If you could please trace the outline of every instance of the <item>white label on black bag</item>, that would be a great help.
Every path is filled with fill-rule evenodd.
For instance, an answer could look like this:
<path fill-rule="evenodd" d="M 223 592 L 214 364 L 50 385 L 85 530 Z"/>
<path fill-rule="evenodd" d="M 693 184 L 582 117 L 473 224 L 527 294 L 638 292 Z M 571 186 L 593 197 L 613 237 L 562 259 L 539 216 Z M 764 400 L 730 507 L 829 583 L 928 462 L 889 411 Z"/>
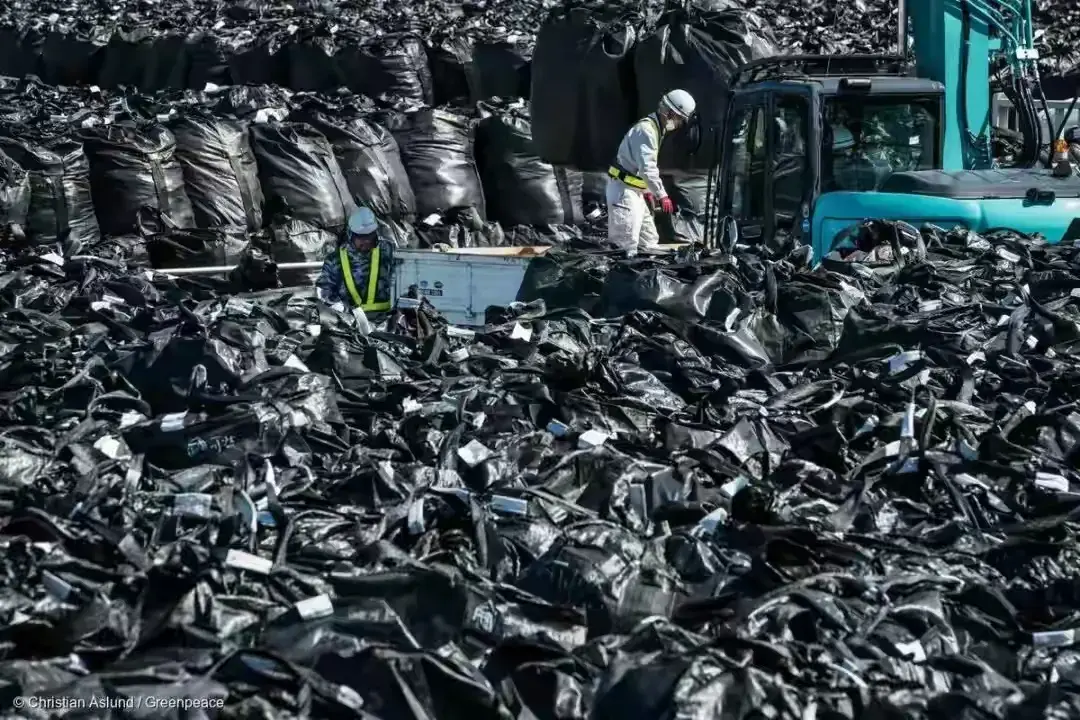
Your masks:
<path fill-rule="evenodd" d="M 211 514 L 212 504 L 213 499 L 211 495 L 203 493 L 182 493 L 174 495 L 173 508 L 174 514 L 204 519 L 209 518 Z"/>
<path fill-rule="evenodd" d="M 901 421 L 901 438 L 913 439 L 915 436 L 915 406 L 914 402 L 909 402 Z"/>
<path fill-rule="evenodd" d="M 457 453 L 461 460 L 471 467 L 477 466 L 492 456 L 492 451 L 478 441 L 474 439 L 464 446 L 458 449 Z"/>
<path fill-rule="evenodd" d="M 917 640 L 909 643 L 896 643 L 895 646 L 899 652 L 913 662 L 921 662 L 925 660 L 927 656 L 923 647 L 922 643 Z"/>
<path fill-rule="evenodd" d="M 325 593 L 297 602 L 295 606 L 298 613 L 302 619 L 307 620 L 316 619 L 329 616 L 333 614 L 334 610 L 332 602 L 329 596 Z"/>
<path fill-rule="evenodd" d="M 364 699 L 352 688 L 346 685 L 338 685 L 335 697 L 337 702 L 349 709 L 358 712 L 364 707 Z"/>
<path fill-rule="evenodd" d="M 1075 630 L 1069 629 L 1067 630 L 1039 632 L 1032 634 L 1033 644 L 1037 647 L 1061 647 L 1071 645 L 1075 642 Z"/>
<path fill-rule="evenodd" d="M 1070 491 L 1070 485 L 1067 479 L 1060 475 L 1042 472 L 1036 472 L 1035 483 L 1040 487 L 1049 490 L 1066 493 Z"/>
<path fill-rule="evenodd" d="M 185 426 L 185 419 L 187 415 L 186 411 L 183 412 L 173 413 L 162 416 L 160 423 L 161 430 L 165 432 L 169 432 L 182 430 Z"/>
<path fill-rule="evenodd" d="M 420 497 L 411 504 L 408 510 L 407 521 L 409 532 L 414 535 L 422 534 L 425 530 L 424 505 L 424 498 Z"/>
<path fill-rule="evenodd" d="M 532 328 L 524 326 L 519 323 L 515 323 L 510 334 L 511 339 L 519 340 L 527 342 L 532 338 L 533 332 Z"/>
<path fill-rule="evenodd" d="M 579 436 L 578 443 L 579 448 L 584 449 L 596 448 L 604 445 L 609 438 L 607 434 L 594 429 L 591 429 L 584 432 Z"/>
<path fill-rule="evenodd" d="M 250 553 L 234 549 L 230 549 L 227 554 L 225 560 L 225 564 L 229 567 L 240 570 L 248 571 L 263 575 L 268 575 L 271 571 L 273 567 L 273 562 L 268 559 L 259 557 Z"/>
<path fill-rule="evenodd" d="M 306 373 L 310 372 L 309 368 L 295 355 L 291 353 L 284 363 L 284 367 L 289 367 L 300 371 Z"/>
<path fill-rule="evenodd" d="M 46 589 L 53 597 L 62 602 L 66 600 L 71 595 L 73 588 L 70 584 L 56 575 L 49 571 L 42 572 L 42 582 Z"/>

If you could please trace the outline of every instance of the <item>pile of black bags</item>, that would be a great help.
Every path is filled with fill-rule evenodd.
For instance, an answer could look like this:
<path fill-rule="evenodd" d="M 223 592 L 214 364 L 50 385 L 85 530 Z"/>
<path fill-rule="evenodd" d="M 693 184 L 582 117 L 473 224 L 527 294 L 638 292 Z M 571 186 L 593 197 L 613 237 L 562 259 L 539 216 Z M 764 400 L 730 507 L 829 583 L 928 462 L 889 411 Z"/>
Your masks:
<path fill-rule="evenodd" d="M 104 5 L 78 1 L 63 4 L 13 0 L 0 9 L 0 75 L 36 74 L 48 83 L 136 87 L 145 92 L 171 88 L 201 89 L 207 84 L 279 84 L 297 90 L 331 90 L 341 86 L 366 94 L 394 91 L 421 102 L 441 104 L 466 96 L 473 102 L 497 96 L 527 97 L 534 40 L 552 7 L 537 0 L 489 0 L 483 3 L 399 3 L 333 0 L 293 3 L 275 0 L 186 0 L 181 4 L 121 0 Z M 896 0 L 815 0 L 796 4 L 779 0 L 699 0 L 690 4 L 715 10 L 749 11 L 767 19 L 786 52 L 822 53 L 885 52 L 896 47 Z M 1035 21 L 1043 75 L 1050 78 L 1080 64 L 1080 11 L 1068 0 L 1038 0 Z M 636 27 L 681 3 L 617 0 L 606 4 L 605 14 L 625 14 Z"/>
<path fill-rule="evenodd" d="M 707 140 L 722 123 L 732 71 L 747 62 L 777 54 L 779 47 L 768 24 L 752 12 L 734 8 L 729 0 L 713 0 L 668 11 L 653 23 L 630 8 L 596 3 L 555 8 L 538 34 L 532 72 L 531 96 L 537 148 L 542 159 L 587 170 L 607 170 L 627 128 L 639 118 L 654 112 L 664 93 L 677 87 L 689 91 L 697 100 L 700 126 Z M 717 159 L 714 148 L 682 133 L 666 141 L 659 162 L 663 170 L 707 172 Z"/>
<path fill-rule="evenodd" d="M 86 707 L 73 717 L 134 717 L 151 702 L 152 717 L 533 718 L 616 720 L 686 717 L 775 718 L 1048 718 L 1080 715 L 1076 597 L 1080 437 L 1080 245 L 1049 246 L 1007 231 L 978 235 L 869 222 L 815 271 L 798 255 L 767 261 L 747 250 L 616 261 L 603 252 L 550 253 L 533 261 L 515 306 L 488 309 L 482 329 L 452 328 L 428 304 L 398 310 L 369 333 L 303 295 L 223 296 L 214 280 L 174 280 L 139 269 L 141 243 L 102 239 L 67 259 L 32 248 L 0 257 L 0 539 L 5 618 L 0 703 L 17 717 L 48 718 L 61 703 Z M 209 262 L 240 248 L 192 231 L 167 238 Z M 26 188 L 25 176 L 7 169 L 5 188 Z M 253 273 L 266 265 L 252 254 L 244 262 Z"/>
<path fill-rule="evenodd" d="M 303 233 L 320 232 L 331 245 L 356 206 L 368 206 L 395 232 L 400 245 L 446 242 L 426 231 L 451 232 L 465 215 L 500 227 L 499 238 L 534 235 L 544 242 L 602 227 L 603 217 L 585 212 L 603 202 L 595 182 L 587 190 L 583 173 L 550 166 L 539 158 L 532 139 L 528 100 L 495 97 L 473 108 L 434 108 L 397 99 L 380 102 L 355 94 L 294 93 L 276 86 L 240 86 L 154 95 L 113 93 L 94 88 L 51 88 L 29 79 L 0 87 L 0 162 L 13 173 L 0 184 L 0 219 L 21 228 L 23 238 L 31 244 L 77 246 L 105 237 L 144 236 L 176 230 L 259 234 L 300 222 Z M 155 263 L 168 256 L 163 250 L 153 255 Z"/>

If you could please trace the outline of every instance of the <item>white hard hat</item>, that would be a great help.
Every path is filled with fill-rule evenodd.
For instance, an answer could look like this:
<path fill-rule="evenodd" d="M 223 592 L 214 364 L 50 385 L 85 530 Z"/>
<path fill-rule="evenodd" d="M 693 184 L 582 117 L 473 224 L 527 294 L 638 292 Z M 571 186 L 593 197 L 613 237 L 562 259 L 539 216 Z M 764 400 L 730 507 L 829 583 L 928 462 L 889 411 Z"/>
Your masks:
<path fill-rule="evenodd" d="M 358 235 L 365 235 L 377 232 L 378 228 L 378 222 L 373 212 L 368 207 L 360 207 L 350 215 L 348 222 L 348 228 L 351 233 Z"/>
<path fill-rule="evenodd" d="M 661 100 L 660 105 L 661 109 L 671 111 L 685 120 L 688 120 L 694 113 L 696 109 L 696 103 L 694 99 L 686 90 L 676 89 L 665 94 Z"/>

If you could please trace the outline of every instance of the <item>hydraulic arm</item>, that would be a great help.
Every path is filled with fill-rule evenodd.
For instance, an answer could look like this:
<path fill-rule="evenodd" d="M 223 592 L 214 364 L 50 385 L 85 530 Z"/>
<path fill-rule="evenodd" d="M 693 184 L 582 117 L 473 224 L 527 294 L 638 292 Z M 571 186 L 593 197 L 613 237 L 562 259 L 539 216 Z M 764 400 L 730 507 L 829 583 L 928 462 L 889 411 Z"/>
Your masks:
<path fill-rule="evenodd" d="M 991 80 L 992 68 L 1003 71 L 1003 90 L 1015 108 L 1024 138 L 1024 148 L 1021 166 L 1034 167 L 1038 162 L 1041 148 L 1056 139 L 1062 129 L 1051 127 L 1048 111 L 1046 127 L 1039 119 L 1036 102 L 1040 100 L 1045 111 L 1046 101 L 1039 83 L 1032 17 L 1032 0 L 900 0 L 900 40 L 903 45 L 910 30 L 918 75 L 941 83 L 945 87 L 943 165 L 946 170 L 991 168 L 993 162 L 990 137 L 992 102 Z"/>

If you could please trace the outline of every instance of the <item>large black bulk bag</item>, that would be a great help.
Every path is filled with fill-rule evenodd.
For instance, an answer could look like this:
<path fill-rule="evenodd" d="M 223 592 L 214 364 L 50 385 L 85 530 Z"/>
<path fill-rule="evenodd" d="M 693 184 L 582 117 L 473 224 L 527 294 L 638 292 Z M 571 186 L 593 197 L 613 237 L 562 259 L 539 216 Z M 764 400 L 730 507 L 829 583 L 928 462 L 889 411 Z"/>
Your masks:
<path fill-rule="evenodd" d="M 431 72 L 425 48 L 421 39 L 414 35 L 404 33 L 387 35 L 363 45 L 346 47 L 339 51 L 336 56 L 339 74 L 347 83 L 350 90 L 371 97 L 390 96 L 431 105 L 434 100 Z"/>
<path fill-rule="evenodd" d="M 426 48 L 433 85 L 434 105 L 446 105 L 465 106 L 469 104 L 472 96 L 469 72 L 472 59 L 474 44 L 472 39 L 465 34 L 441 34 L 430 40 Z"/>
<path fill-rule="evenodd" d="M 355 203 L 369 208 L 380 218 L 412 222 L 416 213 L 416 199 L 401 159 L 397 142 L 386 128 L 369 121 L 350 109 L 334 115 L 317 109 L 302 108 L 290 114 L 290 120 L 306 123 L 317 130 L 329 140 Z"/>
<path fill-rule="evenodd" d="M 485 202 L 481 183 L 474 159 L 475 121 L 466 116 L 444 110 L 426 108 L 405 113 L 389 113 L 385 120 L 398 143 L 402 161 L 416 197 L 418 218 L 422 220 L 432 214 L 443 215 L 455 209 L 474 208 L 482 218 L 486 218 Z"/>
<path fill-rule="evenodd" d="M 175 229 L 147 236 L 146 245 L 151 267 L 158 268 L 199 267 L 234 265 L 238 263 L 244 250 L 248 244 L 248 235 L 240 229 L 219 230 L 185 229 Z"/>
<path fill-rule="evenodd" d="M 667 13 L 653 30 L 639 40 L 634 53 L 634 67 L 637 80 L 637 116 L 642 117 L 655 111 L 663 95 L 671 89 L 679 88 L 690 92 L 696 100 L 701 142 L 700 147 L 694 147 L 687 133 L 676 133 L 664 142 L 659 159 L 660 169 L 671 169 L 706 171 L 718 159 L 712 145 L 713 129 L 721 127 L 727 107 L 728 89 L 733 71 L 746 62 L 776 54 L 776 40 L 763 21 L 752 13 L 742 10 L 711 9 L 728 7 L 726 0 L 699 0 L 694 4 Z"/>
<path fill-rule="evenodd" d="M 636 118 L 637 103 L 631 50 L 637 31 L 633 17 L 602 6 L 594 8 L 582 6 L 568 9 L 558 8 L 551 12 L 538 34 L 531 70 L 531 106 L 534 143 L 541 158 L 556 165 L 569 165 L 581 170 L 606 170 L 613 160 L 623 135 Z"/>
<path fill-rule="evenodd" d="M 337 247 L 337 235 L 331 232 L 298 218 L 277 218 L 269 228 L 269 245 L 266 252 L 276 264 L 304 262 L 322 262 Z M 282 285 L 288 287 L 313 285 L 321 270 L 285 270 L 278 272 Z"/>
<path fill-rule="evenodd" d="M 233 46 L 227 55 L 230 75 L 233 85 L 285 85 L 289 79 L 287 35 L 280 33 L 274 34 L 274 25 L 268 25 L 263 29 L 265 34 L 240 47 Z"/>
<path fill-rule="evenodd" d="M 39 51 L 35 50 L 36 34 L 19 26 L 0 28 L 0 76 L 6 76 L 14 78 L 22 78 L 28 75 L 38 74 L 40 70 L 39 66 L 41 58 Z"/>
<path fill-rule="evenodd" d="M 250 129 L 251 144 L 257 161 L 260 181 L 264 194 L 267 214 L 271 216 L 290 216 L 304 220 L 323 229 L 335 232 L 344 228 L 348 216 L 356 207 L 330 143 L 323 135 L 310 126 L 300 123 L 272 123 L 254 123 Z"/>
<path fill-rule="evenodd" d="M 183 87 L 199 90 L 204 89 L 209 82 L 219 86 L 229 85 L 233 82 L 229 68 L 229 57 L 231 53 L 218 38 L 211 33 L 199 32 L 188 36 L 185 40 L 185 51 L 184 58 L 185 80 Z"/>
<path fill-rule="evenodd" d="M 146 228 L 144 208 L 167 216 L 173 227 L 189 228 L 194 226 L 192 207 L 184 188 L 183 171 L 175 156 L 175 139 L 166 127 L 156 123 L 138 127 L 131 125 L 108 125 L 93 127 L 80 131 L 90 165 L 91 188 L 94 206 L 102 232 L 106 235 L 122 235 L 141 231 Z"/>
<path fill-rule="evenodd" d="M 306 28 L 295 35 L 284 51 L 287 76 L 286 86 L 295 91 L 331 91 L 347 84 L 347 79 L 341 73 L 336 58 L 338 41 L 348 40 L 336 34 L 324 34 L 327 28 L 314 26 Z"/>
<path fill-rule="evenodd" d="M 248 138 L 248 123 L 240 120 L 222 118 L 201 110 L 191 110 L 171 123 L 170 128 L 176 140 L 176 156 L 182 168 L 187 192 L 192 204 L 195 226 L 201 228 L 236 227 L 253 231 L 261 228 L 263 196 L 259 181 L 257 164 Z"/>
<path fill-rule="evenodd" d="M 476 155 L 483 187 L 488 218 L 506 226 L 576 224 L 582 222 L 582 173 L 554 167 L 537 157 L 531 133 L 528 103 L 524 101 L 511 102 L 495 100 L 479 105 L 481 119 L 478 126 Z"/>
<path fill-rule="evenodd" d="M 30 186 L 28 173 L 4 153 L 0 153 L 0 229 L 11 224 L 25 225 L 29 208 L 30 196 Z"/>
<path fill-rule="evenodd" d="M 100 66 L 97 70 L 96 85 L 110 89 L 125 86 L 136 88 L 143 92 L 153 92 L 164 89 L 186 88 L 187 72 L 184 59 L 186 34 L 164 34 L 149 25 L 121 31 L 115 33 L 101 52 Z"/>
<path fill-rule="evenodd" d="M 28 57 L 27 64 L 36 59 L 36 72 L 43 82 L 49 85 L 76 85 L 93 84 L 96 80 L 103 55 L 104 44 L 95 37 L 100 28 L 93 28 L 88 32 L 65 32 L 46 30 L 31 30 L 22 39 L 22 50 Z"/>
<path fill-rule="evenodd" d="M 530 91 L 531 49 L 523 37 L 509 34 L 475 39 L 460 35 L 440 37 L 428 46 L 427 52 L 433 80 L 435 104 L 469 104 L 497 97 L 527 98 Z"/>
<path fill-rule="evenodd" d="M 29 174 L 30 197 L 26 223 L 27 236 L 35 243 L 48 244 L 66 240 L 69 247 L 90 247 L 101 241 L 101 234 L 92 199 L 89 164 L 82 144 L 73 139 L 60 137 L 41 139 L 0 136 L 0 149 Z"/>

